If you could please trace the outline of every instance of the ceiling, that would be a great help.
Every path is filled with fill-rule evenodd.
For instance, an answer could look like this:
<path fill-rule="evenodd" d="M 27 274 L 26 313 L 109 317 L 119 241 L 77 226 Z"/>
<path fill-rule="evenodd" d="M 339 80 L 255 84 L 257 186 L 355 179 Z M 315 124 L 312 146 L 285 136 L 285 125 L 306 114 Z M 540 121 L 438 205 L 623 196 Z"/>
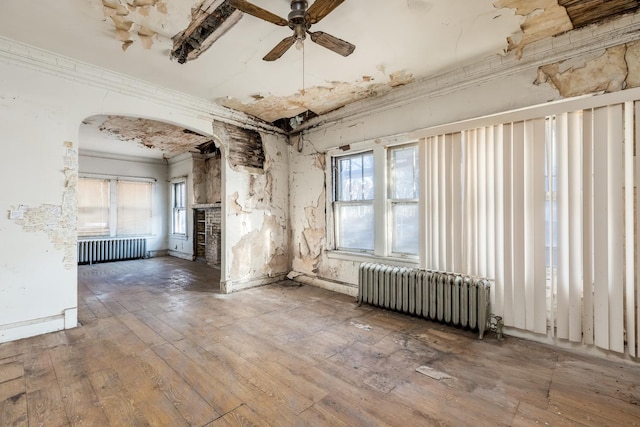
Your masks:
<path fill-rule="evenodd" d="M 319 115 L 365 98 L 383 95 L 398 86 L 409 84 L 481 59 L 519 49 L 526 43 L 572 29 L 573 16 L 567 17 L 567 9 L 593 12 L 593 7 L 608 8 L 611 12 L 595 14 L 597 20 L 608 14 L 638 8 L 635 0 L 347 0 L 310 29 L 326 32 L 357 45 L 355 52 L 346 58 L 307 40 L 303 50 L 289 49 L 279 60 L 268 62 L 261 60 L 277 43 L 291 34 L 291 30 L 239 12 L 238 23 L 227 22 L 229 29 L 197 57 L 182 64 L 170 57 L 174 45 L 172 38 L 186 30 L 194 19 L 223 5 L 224 0 L 42 0 L 34 3 L 21 0 L 3 0 L 0 4 L 0 35 L 197 97 L 248 113 L 268 122 L 275 123 L 305 114 Z M 290 10 L 290 0 L 251 0 L 254 4 L 285 18 Z M 104 118 L 88 122 L 104 122 Z"/>
<path fill-rule="evenodd" d="M 305 42 L 303 74 L 303 52 L 292 48 L 277 61 L 269 62 L 261 60 L 278 42 L 291 34 L 291 30 L 245 15 L 197 59 L 183 64 L 169 58 L 173 43 L 171 38 L 188 27 L 193 11 L 203 0 L 42 0 L 36 3 L 19 0 L 3 0 L 0 5 L 0 35 L 199 97 L 242 109 L 240 104 L 256 102 L 256 98 L 270 100 L 271 106 L 252 112 L 270 122 L 283 117 L 292 117 L 308 109 L 320 114 L 326 110 L 322 104 L 341 96 L 339 103 L 348 102 L 349 93 L 375 84 L 398 85 L 453 67 L 457 64 L 504 51 L 507 47 L 507 37 L 517 33 L 523 17 L 516 16 L 513 9 L 496 9 L 490 0 L 347 0 L 313 27 L 312 31 L 324 31 L 356 45 L 355 53 L 345 58 L 309 41 Z M 289 0 L 252 0 L 255 4 L 285 18 L 290 10 Z M 274 112 L 274 105 L 290 97 L 299 98 L 303 87 L 308 96 Z M 119 33 L 111 16 L 115 12 L 115 20 L 134 22 L 127 34 Z M 122 39 L 128 37 L 132 41 L 124 51 Z M 118 17 L 116 7 L 120 7 L 126 15 Z M 139 36 L 140 31 L 155 35 Z"/>

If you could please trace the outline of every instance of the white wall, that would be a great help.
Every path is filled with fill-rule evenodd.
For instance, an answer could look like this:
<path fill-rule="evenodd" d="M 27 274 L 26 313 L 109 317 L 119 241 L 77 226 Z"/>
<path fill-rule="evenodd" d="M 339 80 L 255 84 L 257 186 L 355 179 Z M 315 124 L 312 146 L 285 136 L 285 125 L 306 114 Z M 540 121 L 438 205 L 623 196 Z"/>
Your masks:
<path fill-rule="evenodd" d="M 151 236 L 147 238 L 147 251 L 152 255 L 167 253 L 167 238 L 169 219 L 168 213 L 169 209 L 168 166 L 165 160 L 113 156 L 105 153 L 87 153 L 82 151 L 82 142 L 87 137 L 81 130 L 80 135 L 79 174 L 84 174 L 128 178 L 149 178 L 154 180 L 152 184 L 152 201 Z"/>
<path fill-rule="evenodd" d="M 78 167 L 79 126 L 84 118 L 99 114 L 113 114 L 148 118 L 168 122 L 206 134 L 210 132 L 214 114 L 222 110 L 214 104 L 158 88 L 84 64 L 80 64 L 6 39 L 0 39 L 0 144 L 3 154 L 0 158 L 0 176 L 5 184 L 0 187 L 0 271 L 0 342 L 6 341 L 75 326 L 77 321 L 76 218 L 76 191 Z"/>

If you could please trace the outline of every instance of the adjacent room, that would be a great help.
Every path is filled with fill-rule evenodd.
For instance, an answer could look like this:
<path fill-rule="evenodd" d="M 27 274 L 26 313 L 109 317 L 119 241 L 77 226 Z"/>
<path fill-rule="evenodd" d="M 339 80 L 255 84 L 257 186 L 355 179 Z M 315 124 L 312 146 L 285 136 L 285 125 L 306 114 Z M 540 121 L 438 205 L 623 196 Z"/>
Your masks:
<path fill-rule="evenodd" d="M 636 0 L 56 0 L 34 4 L 11 0 L 0 4 L 0 179 L 0 332 L 0 425 L 273 425 L 640 425 L 640 265 L 637 144 L 640 139 L 640 3 Z"/>

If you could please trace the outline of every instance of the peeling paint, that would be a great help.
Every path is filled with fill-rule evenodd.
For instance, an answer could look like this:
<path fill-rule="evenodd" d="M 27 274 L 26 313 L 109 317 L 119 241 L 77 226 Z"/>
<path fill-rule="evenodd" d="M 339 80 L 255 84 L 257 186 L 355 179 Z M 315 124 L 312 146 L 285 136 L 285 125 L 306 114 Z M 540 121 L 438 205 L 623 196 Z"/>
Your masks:
<path fill-rule="evenodd" d="M 27 232 L 44 232 L 57 250 L 63 250 L 63 265 L 66 270 L 74 269 L 77 265 L 76 243 L 77 239 L 76 229 L 78 168 L 78 156 L 72 142 L 66 140 L 64 144 L 65 150 L 63 172 L 65 176 L 65 189 L 63 193 L 61 205 L 46 204 L 36 207 L 24 205 L 10 207 L 9 218 L 15 218 L 15 223 L 20 226 Z"/>
<path fill-rule="evenodd" d="M 237 215 L 241 213 L 246 212 L 242 206 L 238 203 L 239 195 L 238 190 L 231 195 L 227 196 L 227 204 L 229 212 Z"/>
<path fill-rule="evenodd" d="M 221 160 L 220 155 L 206 158 L 193 158 L 193 166 L 192 173 L 194 196 L 194 202 L 197 204 L 212 204 L 221 202 Z"/>
<path fill-rule="evenodd" d="M 159 28 L 163 28 L 166 24 L 166 16 L 168 13 L 167 3 L 156 0 L 102 0 L 103 10 L 104 17 L 111 18 L 114 26 L 116 39 L 122 42 L 122 48 L 125 52 L 134 42 L 131 35 L 136 34 L 141 44 L 144 49 L 151 49 L 158 32 L 151 27 L 151 22 Z M 152 11 L 156 11 L 158 17 L 152 17 Z"/>
<path fill-rule="evenodd" d="M 332 82 L 324 86 L 308 88 L 291 96 L 285 97 L 261 94 L 257 96 L 255 95 L 244 101 L 234 98 L 228 98 L 217 100 L 221 105 L 241 111 L 271 123 L 280 119 L 295 117 L 309 110 L 318 116 L 337 109 L 349 104 L 363 99 L 380 96 L 390 92 L 393 88 L 408 84 L 414 81 L 413 75 L 405 71 L 397 71 L 388 76 L 389 80 L 385 83 L 371 83 L 373 79 L 368 76 L 363 76 L 362 80 L 354 83 L 338 82 Z"/>
<path fill-rule="evenodd" d="M 249 177 L 249 191 L 247 203 L 250 209 L 267 209 L 272 205 L 273 179 L 272 174 L 268 171 L 264 174 L 259 175 L 253 174 Z"/>
<path fill-rule="evenodd" d="M 323 250 L 325 246 L 326 238 L 326 219 L 324 206 L 326 194 L 324 188 L 315 204 L 304 208 L 307 225 L 302 231 L 300 240 L 298 246 L 299 259 L 294 269 L 300 271 L 317 273 Z"/>
<path fill-rule="evenodd" d="M 107 116 L 99 126 L 99 131 L 107 133 L 120 140 L 125 141 L 134 141 L 142 146 L 149 148 L 156 148 L 163 151 L 165 158 L 170 158 L 177 155 L 188 152 L 198 152 L 197 147 L 212 140 L 211 137 L 198 134 L 192 131 L 166 123 L 152 120 L 122 116 Z"/>
<path fill-rule="evenodd" d="M 517 15 L 523 16 L 523 21 L 521 25 L 522 34 L 508 38 L 508 49 L 516 52 L 517 57 L 521 57 L 523 49 L 527 45 L 544 38 L 553 36 L 573 29 L 574 28 L 565 8 L 559 5 L 557 0 L 499 0 L 494 3 L 495 8 L 504 8 L 515 9 Z"/>
<path fill-rule="evenodd" d="M 548 83 L 558 90 L 561 97 L 570 97 L 593 93 L 618 91 L 625 88 L 629 72 L 627 61 L 631 59 L 634 64 L 634 72 L 637 73 L 638 56 L 638 47 L 635 43 L 632 50 L 628 52 L 627 45 L 620 45 L 606 49 L 602 54 L 593 58 L 589 57 L 575 58 L 569 61 L 564 61 L 543 66 L 538 69 L 538 77 L 534 83 L 538 85 Z M 631 80 L 634 84 L 638 84 L 638 74 L 631 76 Z"/>
<path fill-rule="evenodd" d="M 628 43 L 625 55 L 625 59 L 627 66 L 627 71 L 626 88 L 632 88 L 640 86 L 640 41 L 635 41 L 637 42 Z"/>
<path fill-rule="evenodd" d="M 224 141 L 224 148 L 226 153 L 226 157 L 231 167 L 237 171 L 247 171 L 253 173 L 264 173 L 265 163 L 265 153 L 261 134 L 256 131 L 244 129 L 236 126 L 221 122 L 215 121 L 213 125 L 213 131 L 219 141 Z"/>
<path fill-rule="evenodd" d="M 276 217 L 265 213 L 262 224 L 260 228 L 244 235 L 240 240 L 232 249 L 233 259 L 231 267 L 231 277 L 238 279 L 250 277 L 259 277 L 266 274 L 271 277 L 277 274 L 285 274 L 288 270 L 288 258 L 282 246 L 273 241 L 274 235 L 281 234 L 281 229 Z"/>

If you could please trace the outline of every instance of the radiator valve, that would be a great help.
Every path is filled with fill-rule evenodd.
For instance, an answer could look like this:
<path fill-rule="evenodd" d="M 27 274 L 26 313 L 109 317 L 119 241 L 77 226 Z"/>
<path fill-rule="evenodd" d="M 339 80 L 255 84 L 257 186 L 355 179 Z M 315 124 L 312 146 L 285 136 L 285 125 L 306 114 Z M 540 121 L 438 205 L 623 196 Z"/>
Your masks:
<path fill-rule="evenodd" d="M 503 329 L 504 323 L 502 317 L 503 316 L 497 316 L 492 314 L 492 319 L 491 324 L 490 326 L 492 331 L 495 331 L 497 340 L 501 342 L 504 338 L 503 333 Z"/>

